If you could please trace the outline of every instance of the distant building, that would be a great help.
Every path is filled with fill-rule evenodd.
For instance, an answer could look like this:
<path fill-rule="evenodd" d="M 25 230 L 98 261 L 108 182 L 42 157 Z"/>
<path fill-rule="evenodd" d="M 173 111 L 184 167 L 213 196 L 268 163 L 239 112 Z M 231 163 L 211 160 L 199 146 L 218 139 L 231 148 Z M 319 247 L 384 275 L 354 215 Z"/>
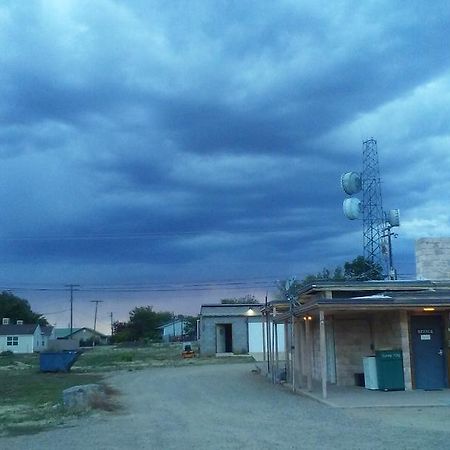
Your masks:
<path fill-rule="evenodd" d="M 40 326 L 41 330 L 41 343 L 43 348 L 47 350 L 49 343 L 50 340 L 56 340 L 55 329 L 53 326 Z"/>
<path fill-rule="evenodd" d="M 438 280 L 450 280 L 450 238 L 421 238 L 416 241 L 416 275 L 417 279 Z"/>
<path fill-rule="evenodd" d="M 46 348 L 46 341 L 43 339 L 41 327 L 37 324 L 23 324 L 21 320 L 17 320 L 16 324 L 10 324 L 9 318 L 3 318 L 2 323 L 0 326 L 0 352 L 6 351 L 10 351 L 14 353 L 30 353 L 42 351 Z"/>
<path fill-rule="evenodd" d="M 182 340 L 186 330 L 188 323 L 185 319 L 177 319 L 163 325 L 157 328 L 160 330 L 162 339 L 164 342 L 168 342 L 176 340 Z"/>
<path fill-rule="evenodd" d="M 88 345 L 92 345 L 92 340 L 95 339 L 96 344 L 101 345 L 106 345 L 108 342 L 108 336 L 101 333 L 90 328 L 86 327 L 80 328 L 72 328 L 72 334 L 70 328 L 55 328 L 55 336 L 58 340 L 62 339 L 66 339 L 76 341 L 80 347 Z"/>
<path fill-rule="evenodd" d="M 201 306 L 199 330 L 200 338 L 200 351 L 202 355 L 243 354 L 250 354 L 258 360 L 263 358 L 266 337 L 264 333 L 263 320 L 261 313 L 262 304 L 205 304 Z M 278 342 L 279 348 L 284 350 L 284 332 L 279 335 L 280 338 Z"/>

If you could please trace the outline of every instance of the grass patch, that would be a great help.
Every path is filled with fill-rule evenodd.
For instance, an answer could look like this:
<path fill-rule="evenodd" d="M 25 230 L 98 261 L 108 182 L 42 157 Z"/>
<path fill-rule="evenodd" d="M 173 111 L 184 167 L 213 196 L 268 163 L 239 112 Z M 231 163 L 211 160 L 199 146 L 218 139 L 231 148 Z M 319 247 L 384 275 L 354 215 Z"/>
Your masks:
<path fill-rule="evenodd" d="M 121 347 L 117 346 L 101 347 L 97 347 L 82 354 L 73 366 L 72 370 L 82 372 L 104 372 L 123 369 L 132 370 L 136 370 L 149 367 L 159 367 L 212 364 L 223 364 L 249 362 L 253 361 L 253 357 L 246 355 L 234 356 L 229 358 L 203 357 L 198 355 L 198 348 L 193 344 L 193 349 L 196 353 L 195 358 L 189 359 L 182 359 L 183 344 L 179 343 L 154 343 L 138 347 Z"/>
<path fill-rule="evenodd" d="M 241 363 L 254 361 L 252 357 L 245 355 L 225 358 L 205 357 L 198 357 L 198 349 L 194 344 L 193 348 L 197 356 L 191 359 L 182 359 L 183 343 L 162 344 L 154 343 L 138 347 L 100 346 L 85 351 L 76 362 L 69 373 L 39 373 L 39 355 L 8 355 L 0 356 L 0 435 L 25 434 L 33 433 L 63 424 L 87 411 L 80 412 L 68 411 L 62 406 L 62 391 L 72 386 L 91 383 L 102 384 L 103 377 L 106 372 L 118 370 L 137 370 L 150 367 Z M 91 408 L 107 411 L 116 411 L 120 406 L 113 398 L 118 392 L 106 385 L 105 390 L 107 396 L 92 399 Z"/>
<path fill-rule="evenodd" d="M 103 377 L 99 374 L 70 373 L 39 373 L 39 355 L 15 355 L 13 356 L 0 357 L 0 435 L 12 435 L 33 433 L 62 423 L 69 418 L 73 418 L 73 414 L 62 406 L 62 390 L 75 385 L 93 383 L 101 383 Z"/>
<path fill-rule="evenodd" d="M 2 382 L 0 386 L 0 407 L 5 405 L 16 404 L 28 404 L 34 407 L 47 403 L 57 404 L 61 399 L 62 390 L 75 385 L 95 383 L 99 383 L 103 377 L 97 374 L 70 373 L 42 373 L 31 371 L 24 373 L 18 373 L 14 372 L 2 373 Z"/>

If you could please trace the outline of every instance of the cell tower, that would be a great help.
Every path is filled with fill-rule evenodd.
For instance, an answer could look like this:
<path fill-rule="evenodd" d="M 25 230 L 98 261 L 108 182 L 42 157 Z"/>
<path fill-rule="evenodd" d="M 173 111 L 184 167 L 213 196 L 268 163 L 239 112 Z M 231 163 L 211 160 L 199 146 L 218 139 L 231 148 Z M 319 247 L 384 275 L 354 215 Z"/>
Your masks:
<path fill-rule="evenodd" d="M 362 189 L 363 197 L 362 204 L 363 226 L 363 255 L 366 260 L 386 268 L 385 260 L 383 256 L 383 243 L 384 225 L 385 219 L 383 210 L 378 155 L 376 139 L 372 138 L 363 142 L 363 156 Z"/>
<path fill-rule="evenodd" d="M 343 205 L 344 215 L 351 220 L 362 218 L 363 222 L 363 255 L 366 260 L 382 267 L 387 278 L 398 279 L 393 264 L 391 238 L 393 234 L 390 228 L 400 226 L 398 209 L 391 210 L 387 213 L 383 211 L 377 144 L 376 140 L 372 138 L 363 142 L 363 169 L 361 174 L 354 172 L 348 172 L 342 175 L 341 184 L 343 191 L 351 197 L 345 199 Z M 359 193 L 362 189 L 362 202 L 352 195 Z"/>

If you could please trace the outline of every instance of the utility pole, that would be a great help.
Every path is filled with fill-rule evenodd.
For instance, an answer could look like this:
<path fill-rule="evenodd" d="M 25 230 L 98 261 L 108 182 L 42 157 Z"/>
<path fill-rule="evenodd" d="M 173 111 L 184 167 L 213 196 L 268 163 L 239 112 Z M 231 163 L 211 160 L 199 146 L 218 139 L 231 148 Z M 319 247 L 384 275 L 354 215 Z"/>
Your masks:
<path fill-rule="evenodd" d="M 74 289 L 81 286 L 80 285 L 76 284 L 68 284 L 64 286 L 70 288 L 70 336 L 72 339 L 73 327 L 73 291 L 78 289 Z"/>
<path fill-rule="evenodd" d="M 90 302 L 95 303 L 95 307 L 94 322 L 94 329 L 93 327 L 94 333 L 93 342 L 93 346 L 95 346 L 95 337 L 96 325 L 97 319 L 98 303 L 104 302 L 101 300 L 93 300 Z"/>
<path fill-rule="evenodd" d="M 113 335 L 113 312 L 110 313 L 111 329 L 111 338 Z"/>
<path fill-rule="evenodd" d="M 91 302 L 96 304 L 95 307 L 94 322 L 94 326 L 93 330 L 96 331 L 97 314 L 98 310 L 98 303 L 102 303 L 104 301 L 100 300 L 92 300 Z"/>

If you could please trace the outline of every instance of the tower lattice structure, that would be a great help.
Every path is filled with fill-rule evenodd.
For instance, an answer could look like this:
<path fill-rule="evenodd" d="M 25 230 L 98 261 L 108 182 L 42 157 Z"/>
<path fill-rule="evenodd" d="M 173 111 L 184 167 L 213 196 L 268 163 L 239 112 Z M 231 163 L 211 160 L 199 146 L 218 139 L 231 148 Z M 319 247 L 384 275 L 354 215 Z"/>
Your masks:
<path fill-rule="evenodd" d="M 363 255 L 367 261 L 380 265 L 386 273 L 386 262 L 383 254 L 385 249 L 384 240 L 384 233 L 385 219 L 383 209 L 377 143 L 375 139 L 372 138 L 363 142 L 363 157 L 362 188 L 363 198 L 362 202 L 363 224 Z"/>

